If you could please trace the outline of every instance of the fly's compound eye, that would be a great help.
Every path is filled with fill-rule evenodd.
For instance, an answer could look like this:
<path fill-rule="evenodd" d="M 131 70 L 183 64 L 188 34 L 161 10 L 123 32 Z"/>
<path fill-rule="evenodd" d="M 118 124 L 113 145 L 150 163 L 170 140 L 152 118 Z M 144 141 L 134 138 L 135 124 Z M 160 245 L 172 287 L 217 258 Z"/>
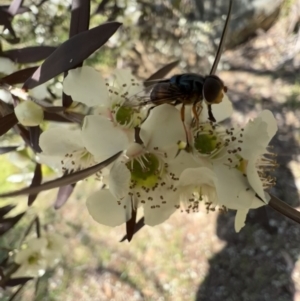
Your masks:
<path fill-rule="evenodd" d="M 221 102 L 223 98 L 223 93 L 227 91 L 227 88 L 220 79 L 216 76 L 209 76 L 205 79 L 203 87 L 203 97 L 207 103 L 208 104 L 217 104 Z"/>

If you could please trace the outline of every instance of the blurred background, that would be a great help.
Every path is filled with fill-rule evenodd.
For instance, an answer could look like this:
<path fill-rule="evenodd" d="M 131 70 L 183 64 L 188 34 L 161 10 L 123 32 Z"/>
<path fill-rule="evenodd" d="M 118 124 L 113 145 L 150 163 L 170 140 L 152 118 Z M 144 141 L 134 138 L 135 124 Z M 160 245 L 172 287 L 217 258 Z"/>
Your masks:
<path fill-rule="evenodd" d="M 176 213 L 164 224 L 152 228 L 146 226 L 136 234 L 131 242 L 119 242 L 125 232 L 124 226 L 111 229 L 94 222 L 85 209 L 85 197 L 98 186 L 92 181 L 82 181 L 76 188 L 68 202 L 58 210 L 53 210 L 56 191 L 42 192 L 28 213 L 28 221 L 35 212 L 39 212 L 43 224 L 67 238 L 67 245 L 63 260 L 56 269 L 48 272 L 41 278 L 37 290 L 33 281 L 29 282 L 16 300 L 57 301 L 85 300 L 125 300 L 250 301 L 300 301 L 300 226 L 268 208 L 251 211 L 246 226 L 238 234 L 234 232 L 234 214 L 206 213 L 205 208 L 196 214 Z M 271 192 L 300 211 L 299 196 L 300 182 L 300 0 L 235 0 L 225 49 L 217 73 L 228 86 L 228 94 L 233 103 L 235 111 L 229 123 L 243 125 L 264 109 L 272 110 L 278 122 L 279 130 L 272 143 L 279 165 L 275 173 L 277 184 Z M 178 67 L 170 74 L 189 72 L 208 74 L 214 58 L 226 17 L 229 2 L 224 0 L 122 0 L 96 0 L 92 2 L 90 28 L 106 21 L 117 20 L 125 24 L 104 46 L 87 60 L 86 64 L 94 66 L 105 75 L 115 68 L 130 68 L 140 79 L 145 79 L 165 64 L 179 59 Z M 26 0 L 22 3 L 31 9 L 15 17 L 12 24 L 16 34 L 20 39 L 16 45 L 9 44 L 10 32 L 4 32 L 2 36 L 2 50 L 38 45 L 57 46 L 68 38 L 70 15 L 70 0 Z M 19 151 L 0 156 L 0 192 L 29 185 L 34 165 Z M 12 246 L 28 223 L 25 218 L 12 229 L 0 240 L 0 247 Z M 21 211 L 26 205 L 26 198 L 6 200 L 18 204 L 16 210 Z M 0 291 L 0 300 L 9 300 L 12 290 Z M 0 0 L 0 5 L 9 5 L 10 1 Z M 49 179 L 55 175 L 48 169 Z"/>

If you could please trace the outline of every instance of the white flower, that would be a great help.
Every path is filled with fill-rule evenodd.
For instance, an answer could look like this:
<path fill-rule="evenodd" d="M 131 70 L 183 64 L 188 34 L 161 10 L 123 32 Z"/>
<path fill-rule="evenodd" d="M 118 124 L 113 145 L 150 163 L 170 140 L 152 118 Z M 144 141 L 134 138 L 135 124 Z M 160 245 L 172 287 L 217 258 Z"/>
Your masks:
<path fill-rule="evenodd" d="M 64 82 L 63 87 L 65 93 L 72 96 L 72 99 L 90 106 L 102 107 L 107 112 L 103 115 L 89 115 L 84 118 L 83 126 L 81 131 L 72 131 L 64 130 L 57 136 L 57 131 L 50 129 L 45 131 L 40 138 L 40 146 L 44 152 L 40 154 L 41 160 L 49 165 L 59 161 L 61 162 L 62 171 L 66 171 L 70 172 L 88 167 L 92 165 L 107 159 L 117 152 L 126 150 L 128 145 L 134 141 L 134 127 L 140 123 L 141 119 L 139 113 L 134 108 L 128 107 L 123 107 L 122 105 L 131 93 L 136 93 L 138 84 L 129 72 L 122 70 L 115 72 L 113 83 L 105 82 L 99 72 L 90 67 L 82 67 L 74 70 L 70 70 Z"/>
<path fill-rule="evenodd" d="M 86 149 L 82 138 L 82 134 L 81 130 L 73 130 L 60 127 L 61 128 L 55 127 L 57 128 L 51 128 L 47 130 L 42 133 L 39 140 L 39 144 L 42 150 L 41 155 L 39 153 L 40 161 L 50 166 L 53 166 L 60 169 L 63 173 L 70 173 L 95 165 L 97 162 L 92 154 Z"/>
<path fill-rule="evenodd" d="M 196 168 L 186 168 L 181 174 L 178 182 L 176 187 L 178 188 L 179 198 L 178 203 L 183 206 L 184 210 L 188 213 L 193 212 L 198 212 L 199 208 L 200 202 L 207 204 L 205 205 L 216 204 L 218 201 L 217 194 L 216 190 L 215 185 L 217 178 L 215 174 L 212 170 L 213 169 L 203 166 Z M 195 161 L 194 166 L 197 165 Z"/>
<path fill-rule="evenodd" d="M 30 240 L 27 244 L 27 248 L 19 251 L 18 252 L 15 257 L 15 262 L 21 266 L 12 276 L 15 278 L 22 277 L 40 277 L 46 272 L 47 262 L 42 253 L 43 249 L 47 246 L 47 240 L 44 238 L 35 238 Z"/>
<path fill-rule="evenodd" d="M 218 203 L 211 205 L 216 205 L 223 206 L 229 209 L 237 210 L 235 221 L 235 229 L 238 233 L 245 224 L 246 217 L 248 213 L 249 209 L 255 209 L 262 206 L 267 205 L 262 201 L 256 197 L 256 193 L 249 183 L 247 178 L 238 170 L 234 168 L 231 168 L 223 164 L 214 164 L 213 170 L 217 176 L 216 189 L 218 197 Z M 268 201 L 267 197 L 264 197 L 264 200 Z"/>
<path fill-rule="evenodd" d="M 26 248 L 22 249 L 17 252 L 15 257 L 15 261 L 20 267 L 13 275 L 14 278 L 23 277 L 41 277 L 45 272 L 47 268 L 53 268 L 59 261 L 61 259 L 64 248 L 65 243 L 63 237 L 57 234 L 51 233 L 46 233 L 43 237 L 30 239 L 26 244 Z"/>
<path fill-rule="evenodd" d="M 69 71 L 67 76 L 64 81 L 63 86 L 64 93 L 71 96 L 74 101 L 80 102 L 91 107 L 95 107 L 95 114 L 100 114 L 105 116 L 117 126 L 127 129 L 132 128 L 140 124 L 141 120 L 145 117 L 146 112 L 142 114 L 140 108 L 126 105 L 126 106 L 123 105 L 129 101 L 130 97 L 141 91 L 143 86 L 131 73 L 129 70 L 115 70 L 110 80 L 104 80 L 100 73 L 91 67 L 86 66 L 75 69 Z"/>
<path fill-rule="evenodd" d="M 89 115 L 84 118 L 81 137 L 84 145 L 89 152 L 93 154 L 97 161 L 101 162 L 107 159 L 117 152 L 127 150 L 128 145 L 134 141 L 134 129 L 123 130 L 108 119 L 106 117 L 98 115 Z"/>
<path fill-rule="evenodd" d="M 237 130 L 233 128 L 227 130 L 209 123 L 200 125 L 199 129 L 196 129 L 193 134 L 193 141 L 194 153 L 198 156 L 208 158 L 211 162 L 213 171 L 217 177 L 215 184 L 218 198 L 216 204 L 212 200 L 212 205 L 224 206 L 229 209 L 237 210 L 235 224 L 235 228 L 237 232 L 244 226 L 244 222 L 249 209 L 253 209 L 267 204 L 269 197 L 263 190 L 274 185 L 274 179 L 267 175 L 264 171 L 276 166 L 275 162 L 271 159 L 265 158 L 264 154 L 271 155 L 267 150 L 267 146 L 277 130 L 276 121 L 270 111 L 264 111 L 254 120 L 249 122 L 244 129 Z"/>
<path fill-rule="evenodd" d="M 63 83 L 63 89 L 64 93 L 71 96 L 74 101 L 81 102 L 89 106 L 97 106 L 102 104 L 106 104 L 109 100 L 106 84 L 101 75 L 101 74 L 91 67 L 85 66 L 80 68 L 69 70 L 68 74 Z"/>
<path fill-rule="evenodd" d="M 64 251 L 66 242 L 64 238 L 60 235 L 55 233 L 47 233 L 42 237 L 46 239 L 47 243 L 45 249 L 43 249 L 42 253 L 44 257 L 47 262 L 47 266 L 50 267 L 54 267 L 60 260 Z"/>
<path fill-rule="evenodd" d="M 89 66 L 70 70 L 63 84 L 64 93 L 71 95 L 73 100 L 93 108 L 93 115 L 86 116 L 81 130 L 74 131 L 61 129 L 58 137 L 56 129 L 46 130 L 40 137 L 40 145 L 43 151 L 42 156 L 61 162 L 62 171 L 69 172 L 88 167 L 107 159 L 117 152 L 124 152 L 119 158 L 105 169 L 105 173 L 100 176 L 105 188 L 90 195 L 87 200 L 88 211 L 95 221 L 110 226 L 117 226 L 129 220 L 133 212 L 140 208 L 144 211 L 145 223 L 153 226 L 163 222 L 181 205 L 186 212 L 198 211 L 200 202 L 204 202 L 208 211 L 216 208 L 236 210 L 235 227 L 237 233 L 243 227 L 248 211 L 267 204 L 269 197 L 264 190 L 274 185 L 274 179 L 265 173 L 276 165 L 266 147 L 277 130 L 276 122 L 271 112 L 265 110 L 254 120 L 248 123 L 244 129 L 224 128 L 216 123 L 208 122 L 207 109 L 204 105 L 197 121 L 189 106 L 185 111 L 184 124 L 178 109 L 168 104 L 162 104 L 151 109 L 133 105 L 140 99 L 139 94 L 143 87 L 127 70 L 117 70 L 113 75 L 112 80 L 105 81 L 99 73 Z M 212 107 L 214 117 L 219 122 L 229 117 L 232 111 L 232 105 L 225 93 L 222 102 Z"/>
<path fill-rule="evenodd" d="M 154 108 L 147 119 L 141 126 L 140 135 L 143 145 L 137 143 L 133 143 L 129 146 L 124 154 L 118 161 L 114 163 L 110 171 L 108 180 L 109 190 L 101 190 L 96 192 L 89 197 L 87 201 L 87 205 L 90 215 L 98 222 L 110 226 L 116 226 L 125 222 L 131 218 L 132 209 L 136 210 L 139 206 L 144 208 L 145 223 L 149 225 L 156 225 L 166 220 L 178 207 L 178 194 L 175 185 L 179 179 L 179 175 L 186 166 L 179 155 L 174 159 L 178 151 L 178 142 L 186 140 L 186 134 L 181 120 L 179 111 L 172 106 L 166 104 Z"/>
<path fill-rule="evenodd" d="M 98 191 L 88 198 L 87 205 L 90 213 L 97 222 L 112 226 L 119 225 L 130 219 L 132 209 L 144 207 L 145 223 L 149 225 L 156 225 L 167 219 L 182 204 L 186 212 L 198 211 L 199 203 L 203 200 L 208 209 L 214 210 L 217 205 L 223 209 L 230 209 L 237 210 L 235 228 L 238 232 L 243 226 L 248 210 L 265 205 L 256 195 L 258 191 L 257 185 L 251 186 L 251 182 L 241 171 L 240 164 L 243 160 L 241 156 L 243 147 L 248 149 L 252 143 L 250 137 L 244 141 L 237 139 L 234 135 L 240 135 L 244 132 L 251 136 L 251 131 L 247 127 L 243 130 L 225 130 L 211 123 L 201 124 L 194 134 L 192 153 L 182 150 L 178 153 L 178 144 L 186 139 L 186 134 L 183 130 L 179 112 L 168 105 L 161 105 L 152 110 L 149 117 L 141 126 L 140 137 L 145 145 L 131 144 L 126 151 L 127 160 L 116 162 L 111 169 L 108 180 L 109 190 Z M 266 125 L 272 127 L 270 114 L 264 112 L 254 123 L 260 122 L 259 128 Z M 271 138 L 265 136 L 263 140 L 265 150 Z M 159 156 L 159 151 L 163 150 L 168 159 Z M 269 129 L 268 133 L 275 133 L 274 129 Z M 269 116 L 269 121 L 265 120 L 263 116 Z M 263 197 L 266 202 L 267 198 L 264 193 Z M 254 155 L 255 150 L 249 151 Z M 192 154 L 199 153 L 193 158 Z M 166 184 L 161 187 L 162 181 Z M 101 147 L 97 147 L 100 152 Z M 260 150 L 255 154 L 260 154 Z"/>
<path fill-rule="evenodd" d="M 38 105 L 31 101 L 27 100 L 23 101 L 22 101 L 15 107 L 14 111 L 17 118 L 19 122 L 20 123 L 25 126 L 36 126 L 40 124 L 43 120 L 44 116 L 43 109 Z"/>
<path fill-rule="evenodd" d="M 106 81 L 102 78 L 101 74 L 91 67 L 85 66 L 84 67 L 70 70 L 63 84 L 63 89 L 66 94 L 71 95 L 73 100 L 95 108 L 94 115 L 89 115 L 84 118 L 81 137 L 84 145 L 89 152 L 93 153 L 97 161 L 101 162 L 116 153 L 120 151 L 126 150 L 128 145 L 134 142 L 134 138 L 135 132 L 134 128 L 140 124 L 142 119 L 139 108 L 127 106 L 123 106 L 130 96 L 141 90 L 137 81 L 128 70 L 116 70 L 113 75 L 111 80 Z"/>
<path fill-rule="evenodd" d="M 241 170 L 246 173 L 248 181 L 257 194 L 261 198 L 266 202 L 264 189 L 274 186 L 275 183 L 273 178 L 266 176 L 266 171 L 270 171 L 276 167 L 276 163 L 272 158 L 273 154 L 268 151 L 268 146 L 271 140 L 278 130 L 276 121 L 272 113 L 266 109 L 260 113 L 258 117 L 248 123 L 245 128 L 243 135 L 244 142 L 240 154 L 243 159 L 239 167 L 246 170 Z M 270 158 L 264 157 L 266 155 L 272 156 Z"/>

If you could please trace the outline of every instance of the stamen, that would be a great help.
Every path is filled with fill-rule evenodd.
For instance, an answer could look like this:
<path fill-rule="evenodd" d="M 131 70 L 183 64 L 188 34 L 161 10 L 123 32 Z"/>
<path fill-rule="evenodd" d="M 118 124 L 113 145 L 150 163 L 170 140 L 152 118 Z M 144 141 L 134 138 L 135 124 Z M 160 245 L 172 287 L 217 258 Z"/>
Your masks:
<path fill-rule="evenodd" d="M 96 162 L 92 154 L 88 152 L 85 148 L 81 148 L 83 149 L 76 150 L 70 153 L 65 154 L 65 156 L 64 160 L 61 160 L 61 167 L 63 172 L 65 173 L 69 173 L 90 167 L 96 164 Z M 98 177 L 97 175 L 96 173 L 96 177 Z"/>
<path fill-rule="evenodd" d="M 275 159 L 265 157 L 265 155 L 261 156 L 256 162 L 256 167 L 258 171 L 258 174 L 262 183 L 264 189 L 267 189 L 273 187 L 276 183 L 276 178 L 268 174 L 269 172 L 273 172 L 278 165 Z M 269 153 L 266 155 L 276 157 L 276 155 L 271 153 Z"/>

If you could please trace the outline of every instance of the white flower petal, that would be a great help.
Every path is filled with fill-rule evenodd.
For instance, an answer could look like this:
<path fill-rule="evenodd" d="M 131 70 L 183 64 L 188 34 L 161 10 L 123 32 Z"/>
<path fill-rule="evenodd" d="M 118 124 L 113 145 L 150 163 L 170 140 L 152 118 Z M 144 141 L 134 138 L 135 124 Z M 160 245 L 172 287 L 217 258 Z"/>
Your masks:
<path fill-rule="evenodd" d="M 164 204 L 163 204 L 159 201 L 154 200 L 150 202 L 147 202 L 143 205 L 144 211 L 145 224 L 147 225 L 154 226 L 162 223 L 168 219 L 176 210 L 175 206 L 178 202 L 179 201 L 175 199 L 175 195 L 169 194 L 171 195 L 165 195 L 164 198 L 168 201 Z M 160 207 L 156 207 L 157 204 Z"/>
<path fill-rule="evenodd" d="M 245 226 L 245 224 L 246 218 L 249 210 L 247 209 L 241 209 L 237 210 L 235 218 L 235 225 L 234 223 L 235 231 L 238 232 Z"/>
<path fill-rule="evenodd" d="M 214 164 L 213 169 L 217 176 L 218 180 L 216 183 L 216 188 L 220 204 L 225 206 L 230 209 L 235 209 L 235 210 L 252 208 L 252 203 L 256 198 L 255 193 L 247 181 L 246 177 L 244 177 L 242 173 L 237 170 L 233 168 L 232 169 L 222 164 Z M 261 201 L 261 206 L 265 205 Z"/>
<path fill-rule="evenodd" d="M 212 113 L 216 120 L 216 122 L 220 122 L 228 118 L 232 115 L 233 112 L 233 108 L 232 103 L 229 99 L 227 95 L 224 92 L 224 96 L 222 102 L 215 104 L 212 105 Z M 206 122 L 208 119 L 208 110 L 207 105 L 203 103 L 202 105 L 203 107 L 199 118 L 200 122 Z"/>
<path fill-rule="evenodd" d="M 266 200 L 266 204 L 267 202 L 268 204 L 271 199 L 271 197 L 269 193 L 265 192 L 264 199 Z M 256 207 L 253 207 L 254 209 L 260 207 L 260 206 Z"/>
<path fill-rule="evenodd" d="M 121 128 L 117 127 L 109 120 L 102 116 L 93 115 L 85 116 L 82 131 L 82 138 L 85 146 L 88 151 L 94 155 L 97 161 L 102 161 L 110 157 L 118 152 L 126 149 L 129 143 L 128 138 L 126 134 Z"/>
<path fill-rule="evenodd" d="M 177 146 L 178 141 L 186 141 L 186 135 L 182 120 L 181 119 L 180 112 L 173 106 L 167 104 L 163 104 L 158 106 L 151 110 L 149 117 L 146 120 L 141 126 L 140 136 L 142 140 L 149 150 L 157 147 L 163 149 L 172 146 Z"/>
<path fill-rule="evenodd" d="M 110 171 L 109 178 L 109 188 L 112 194 L 118 199 L 122 199 L 128 196 L 131 175 L 130 172 L 124 163 L 118 161 L 113 164 L 113 165 Z"/>
<path fill-rule="evenodd" d="M 21 267 L 16 271 L 18 272 L 13 273 L 12 278 L 33 277 L 33 278 L 37 277 L 40 277 L 44 275 L 46 270 L 46 266 L 47 264 L 45 260 L 41 261 L 41 259 L 38 263 L 34 264 L 27 264 L 21 265 Z"/>
<path fill-rule="evenodd" d="M 20 251 L 16 254 L 15 259 L 15 261 L 16 263 L 21 265 L 22 264 L 27 261 L 27 260 L 30 256 L 32 254 L 32 250 L 30 249 L 25 249 Z"/>
<path fill-rule="evenodd" d="M 71 130 L 63 128 L 50 128 L 41 134 L 39 141 L 39 144 L 44 154 L 44 155 L 59 156 L 63 156 L 72 151 L 79 150 L 83 148 L 83 143 L 81 138 L 81 134 L 79 130 Z"/>
<path fill-rule="evenodd" d="M 65 249 L 66 243 L 65 239 L 60 235 L 56 233 L 47 233 L 47 234 L 43 236 L 47 241 L 47 246 L 43 251 L 43 256 L 47 262 L 47 266 L 52 267 L 54 267 L 60 260 Z"/>
<path fill-rule="evenodd" d="M 44 236 L 47 241 L 47 249 L 52 251 L 55 252 L 59 252 L 59 253 L 63 252 L 64 249 L 66 244 L 66 240 L 60 235 L 56 233 L 48 233 L 48 234 Z"/>
<path fill-rule="evenodd" d="M 142 145 L 135 142 L 131 143 L 127 147 L 125 155 L 129 158 L 132 158 L 140 155 L 144 153 L 145 149 Z"/>
<path fill-rule="evenodd" d="M 190 168 L 205 167 L 210 168 L 212 167 L 211 163 L 207 160 L 204 160 L 197 158 L 190 153 L 186 152 L 185 150 L 181 150 L 177 156 L 173 160 L 168 163 L 169 165 L 170 171 L 177 175 L 180 175 L 185 169 Z"/>
<path fill-rule="evenodd" d="M 255 159 L 253 160 L 249 160 L 247 164 L 247 167 L 246 172 L 248 181 L 252 188 L 257 194 L 260 198 L 262 198 L 267 204 L 267 200 L 265 198 L 265 193 L 264 191 L 262 182 L 258 174 L 257 169 L 255 165 Z"/>
<path fill-rule="evenodd" d="M 268 204 L 268 203 L 270 199 L 270 197 L 268 193 L 263 194 L 265 195 L 264 198 L 266 201 L 267 202 L 262 202 L 259 198 L 255 197 L 252 202 L 251 208 L 249 209 L 256 209 L 265 205 Z"/>
<path fill-rule="evenodd" d="M 27 243 L 27 248 L 19 251 L 16 255 L 15 257 L 15 261 L 16 263 L 21 265 L 27 262 L 30 256 L 31 256 L 42 251 L 47 245 L 47 240 L 44 238 L 36 238 L 29 240 Z"/>
<path fill-rule="evenodd" d="M 106 84 L 100 73 L 91 67 L 85 66 L 80 68 L 79 68 L 68 71 L 68 74 L 63 83 L 63 89 L 64 93 L 71 96 L 73 100 L 83 103 L 89 106 L 106 105 L 108 102 L 108 93 Z"/>
<path fill-rule="evenodd" d="M 143 89 L 143 86 L 139 85 L 139 81 L 133 76 L 131 71 L 128 69 L 115 69 L 112 75 L 115 79 L 114 84 L 114 86 L 122 91 L 127 91 L 128 93 L 127 97 L 133 96 L 139 92 Z"/>
<path fill-rule="evenodd" d="M 128 221 L 131 217 L 131 201 L 123 200 L 121 205 L 118 205 L 117 200 L 111 193 L 108 189 L 104 189 L 94 193 L 88 197 L 87 202 L 87 206 L 89 213 L 96 222 L 112 227 L 120 225 Z M 126 208 L 123 207 L 126 206 Z"/>
<path fill-rule="evenodd" d="M 205 167 L 202 167 L 198 168 L 188 168 L 184 170 L 181 174 L 178 182 L 178 186 L 199 185 L 207 185 L 214 186 L 214 183 L 217 179 L 215 173 L 211 170 Z"/>
<path fill-rule="evenodd" d="M 276 133 L 278 129 L 277 122 L 272 112 L 268 110 L 263 110 L 259 115 L 260 119 L 261 117 L 267 125 L 268 138 L 271 139 L 268 141 L 268 145 L 270 141 Z"/>
<path fill-rule="evenodd" d="M 16 71 L 17 71 L 17 67 L 15 63 L 8 58 L 2 57 L 0 57 L 0 73 L 7 75 L 12 73 Z"/>
<path fill-rule="evenodd" d="M 55 267 L 55 266 L 61 259 L 61 254 L 60 254 L 57 252 L 53 252 L 49 251 L 51 252 L 47 252 L 44 254 L 45 258 L 46 263 L 47 261 L 47 266 L 51 268 Z"/>
<path fill-rule="evenodd" d="M 197 168 L 186 168 L 181 174 L 178 182 L 176 186 L 178 190 L 180 202 L 185 208 L 189 208 L 191 204 L 190 199 L 194 198 L 195 194 L 202 197 L 205 197 L 206 200 L 215 204 L 215 205 L 219 204 L 217 197 L 217 193 L 215 185 L 215 182 L 217 182 L 217 178 L 214 172 L 210 168 L 204 167 Z"/>
<path fill-rule="evenodd" d="M 40 251 L 44 248 L 45 248 L 47 244 L 47 240 L 43 237 L 39 237 L 41 238 L 34 238 L 28 241 L 27 244 L 28 244 L 28 248 L 29 248 L 34 251 Z"/>
<path fill-rule="evenodd" d="M 275 134 L 277 130 L 277 126 L 276 121 L 273 115 L 270 111 L 265 110 L 256 118 L 252 121 L 249 121 L 244 130 L 243 135 L 243 139 L 244 143 L 242 145 L 242 150 L 239 155 L 248 160 L 253 157 L 256 157 L 266 153 L 266 149 L 270 141 Z"/>
<path fill-rule="evenodd" d="M 37 162 L 44 164 L 52 168 L 52 169 L 56 171 L 60 171 L 62 166 L 61 161 L 62 157 L 60 156 L 52 156 L 48 154 L 44 154 L 42 151 L 42 153 L 38 153 L 36 158 L 37 160 Z"/>

